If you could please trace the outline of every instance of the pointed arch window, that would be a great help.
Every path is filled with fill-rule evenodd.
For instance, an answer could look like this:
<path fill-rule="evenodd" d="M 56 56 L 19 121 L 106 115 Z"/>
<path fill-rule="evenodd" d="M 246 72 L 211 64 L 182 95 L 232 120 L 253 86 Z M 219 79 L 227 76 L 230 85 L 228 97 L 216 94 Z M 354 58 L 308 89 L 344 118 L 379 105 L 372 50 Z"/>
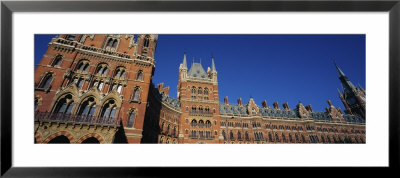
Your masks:
<path fill-rule="evenodd" d="M 248 142 L 250 140 L 248 132 L 246 130 L 245 134 L 245 138 Z"/>
<path fill-rule="evenodd" d="M 238 140 L 242 140 L 241 136 L 241 132 L 239 130 L 237 134 Z"/>
<path fill-rule="evenodd" d="M 66 96 L 58 101 L 55 108 L 54 109 L 53 113 L 59 113 L 66 114 L 70 114 L 72 110 L 74 103 L 72 99 L 72 95 L 68 94 Z"/>
<path fill-rule="evenodd" d="M 100 117 L 113 118 L 115 117 L 116 109 L 116 105 L 114 100 L 112 99 L 108 101 L 107 101 L 105 105 L 103 106 L 102 111 Z"/>
<path fill-rule="evenodd" d="M 198 89 L 198 94 L 202 94 L 202 88 L 200 86 Z"/>
<path fill-rule="evenodd" d="M 204 125 L 204 121 L 202 120 L 200 120 L 198 124 L 198 125 L 201 129 Z"/>
<path fill-rule="evenodd" d="M 140 100 L 140 88 L 138 87 L 137 86 L 134 90 L 133 94 L 131 98 L 132 101 L 139 102 Z"/>
<path fill-rule="evenodd" d="M 81 60 L 77 66 L 76 70 L 84 71 L 88 71 L 89 69 L 89 61 L 85 60 L 82 60 L 82 62 Z"/>
<path fill-rule="evenodd" d="M 195 94 L 196 92 L 196 87 L 193 86 L 191 90 L 192 94 Z"/>
<path fill-rule="evenodd" d="M 122 85 L 120 84 L 119 83 L 117 87 L 117 91 L 120 95 L 122 91 Z"/>
<path fill-rule="evenodd" d="M 62 55 L 57 55 L 53 60 L 51 64 L 51 66 L 60 66 L 62 61 Z"/>
<path fill-rule="evenodd" d="M 196 120 L 192 120 L 191 122 L 191 126 L 194 127 L 198 126 L 197 125 L 197 121 Z"/>
<path fill-rule="evenodd" d="M 137 78 L 135 79 L 139 80 L 143 80 L 143 71 L 141 70 L 139 70 L 137 76 Z"/>
<path fill-rule="evenodd" d="M 38 98 L 35 98 L 34 101 L 34 110 L 36 110 L 38 108 L 39 102 Z"/>
<path fill-rule="evenodd" d="M 230 139 L 233 140 L 235 139 L 234 136 L 233 132 L 231 130 L 230 133 Z"/>
<path fill-rule="evenodd" d="M 95 112 L 96 108 L 96 104 L 94 98 L 92 97 L 88 97 L 90 98 L 85 99 L 82 103 L 78 112 L 77 115 L 86 116 L 93 116 Z M 81 122 L 84 118 L 86 117 L 81 117 Z"/>
<path fill-rule="evenodd" d="M 43 77 L 41 82 L 38 88 L 49 89 L 51 85 L 51 83 L 53 79 L 53 75 L 50 73 L 48 74 L 44 77 Z"/>
<path fill-rule="evenodd" d="M 226 134 L 224 130 L 223 129 L 222 134 L 225 141 L 226 139 Z"/>
<path fill-rule="evenodd" d="M 108 41 L 107 46 L 112 47 L 113 45 L 113 39 L 111 37 Z"/>
<path fill-rule="evenodd" d="M 113 42 L 112 47 L 115 48 L 117 47 L 118 41 L 116 38 Z"/>
<path fill-rule="evenodd" d="M 148 46 L 149 48 L 149 43 L 150 39 L 149 41 L 149 36 L 145 36 L 144 39 L 143 46 L 147 48 Z"/>
<path fill-rule="evenodd" d="M 104 82 L 102 81 L 101 80 L 98 86 L 98 90 L 101 91 L 102 91 L 102 90 L 104 86 Z"/>
<path fill-rule="evenodd" d="M 133 108 L 129 114 L 129 118 L 127 119 L 129 119 L 128 123 L 128 127 L 133 127 L 134 122 L 135 118 L 135 111 Z"/>

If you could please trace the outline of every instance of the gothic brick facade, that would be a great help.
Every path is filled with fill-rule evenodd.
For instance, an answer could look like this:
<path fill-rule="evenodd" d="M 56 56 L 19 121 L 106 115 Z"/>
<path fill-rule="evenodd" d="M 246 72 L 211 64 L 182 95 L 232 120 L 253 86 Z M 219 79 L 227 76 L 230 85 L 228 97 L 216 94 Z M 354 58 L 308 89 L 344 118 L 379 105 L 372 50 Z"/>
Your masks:
<path fill-rule="evenodd" d="M 158 35 L 101 35 L 68 35 L 59 35 L 51 40 L 47 51 L 35 69 L 35 143 L 215 143 L 365 143 L 365 90 L 360 87 L 356 89 L 336 64 L 343 89 L 343 93 L 339 91 L 339 96 L 346 107 L 344 113 L 329 102 L 325 112 L 315 112 L 310 105 L 304 106 L 301 102 L 292 110 L 286 102 L 281 109 L 276 101 L 271 108 L 265 100 L 258 106 L 252 98 L 245 104 L 240 97 L 237 104 L 229 104 L 228 97 L 224 97 L 224 103 L 219 103 L 217 69 L 212 58 L 212 66 L 205 70 L 200 63 L 192 63 L 189 69 L 184 53 L 183 61 L 180 65 L 176 99 L 169 96 L 169 87 L 164 87 L 163 83 L 154 86 L 152 79 L 155 68 L 154 56 L 158 39 Z"/>

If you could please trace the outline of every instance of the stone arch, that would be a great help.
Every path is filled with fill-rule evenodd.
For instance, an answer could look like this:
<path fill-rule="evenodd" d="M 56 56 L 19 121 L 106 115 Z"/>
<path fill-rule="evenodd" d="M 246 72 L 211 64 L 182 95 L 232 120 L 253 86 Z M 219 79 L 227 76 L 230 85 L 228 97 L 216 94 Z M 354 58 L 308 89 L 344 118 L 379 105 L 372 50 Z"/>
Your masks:
<path fill-rule="evenodd" d="M 71 82 L 68 86 L 56 94 L 54 98 L 53 96 L 53 100 L 51 104 L 53 111 L 54 106 L 58 100 L 59 101 L 62 97 L 64 97 L 69 94 L 71 94 L 72 98 L 73 101 L 76 102 L 79 100 L 78 94 L 78 90 L 76 86 L 72 83 Z"/>
<path fill-rule="evenodd" d="M 121 103 L 122 103 L 119 95 L 117 91 L 115 90 L 113 90 L 107 94 L 101 101 L 100 104 L 101 102 L 101 106 L 105 104 L 108 100 L 113 99 L 115 100 L 117 108 L 120 108 L 121 107 Z"/>
<path fill-rule="evenodd" d="M 85 140 L 91 137 L 93 137 L 97 139 L 100 143 L 100 144 L 104 144 L 105 143 L 103 138 L 98 134 L 96 133 L 91 133 L 87 134 L 81 137 L 76 143 L 81 143 Z"/>
<path fill-rule="evenodd" d="M 69 132 L 65 131 L 61 131 L 56 133 L 55 133 L 47 137 L 42 143 L 46 144 L 53 139 L 58 136 L 65 136 L 69 139 L 70 143 L 75 143 L 74 140 L 74 138 Z"/>
<path fill-rule="evenodd" d="M 37 144 L 41 144 L 42 143 L 42 139 L 41 135 L 37 132 L 35 134 L 35 140 Z"/>

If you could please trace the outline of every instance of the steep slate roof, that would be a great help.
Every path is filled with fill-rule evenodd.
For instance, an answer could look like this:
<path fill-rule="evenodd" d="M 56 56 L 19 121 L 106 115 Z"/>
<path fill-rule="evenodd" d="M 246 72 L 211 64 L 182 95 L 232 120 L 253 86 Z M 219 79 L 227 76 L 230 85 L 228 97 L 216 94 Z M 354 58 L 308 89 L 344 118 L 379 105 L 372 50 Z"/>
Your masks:
<path fill-rule="evenodd" d="M 348 122 L 364 123 L 365 123 L 365 119 L 364 121 L 361 117 L 353 115 L 345 114 L 344 117 L 344 119 Z"/>
<path fill-rule="evenodd" d="M 163 93 L 161 93 L 161 100 L 168 104 L 169 105 L 177 109 L 180 109 L 180 102 L 177 100 L 171 97 L 166 95 Z"/>
<path fill-rule="evenodd" d="M 289 118 L 300 119 L 299 115 L 298 108 L 289 110 L 280 110 L 272 108 L 259 108 L 259 111 L 262 117 L 263 116 L 278 117 Z M 247 105 L 243 105 L 243 107 L 241 107 L 237 105 L 230 105 L 232 104 L 227 105 L 223 103 L 220 103 L 220 114 L 225 115 L 231 114 L 238 115 L 248 115 Z M 327 112 L 308 112 L 310 117 L 314 120 L 319 121 L 332 121 L 332 119 Z M 344 118 L 347 122 L 360 123 L 365 123 L 365 122 L 361 117 L 353 115 L 346 114 L 345 113 Z"/>
<path fill-rule="evenodd" d="M 160 93 L 157 88 L 156 89 L 152 83 L 153 92 L 157 98 L 161 100 L 163 102 L 175 108 L 176 110 L 177 108 L 179 111 L 181 106 L 179 101 L 173 98 L 168 96 L 163 93 Z"/>
<path fill-rule="evenodd" d="M 207 74 L 204 69 L 200 63 L 193 63 L 189 71 L 188 72 L 188 76 L 196 78 L 207 78 Z"/>

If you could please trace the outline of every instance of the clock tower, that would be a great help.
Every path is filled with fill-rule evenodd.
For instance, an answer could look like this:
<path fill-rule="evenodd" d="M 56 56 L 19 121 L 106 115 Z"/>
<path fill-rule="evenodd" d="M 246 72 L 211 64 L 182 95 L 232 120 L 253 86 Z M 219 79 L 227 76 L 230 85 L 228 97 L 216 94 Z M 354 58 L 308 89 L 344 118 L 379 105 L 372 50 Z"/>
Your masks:
<path fill-rule="evenodd" d="M 346 109 L 345 108 L 345 113 L 350 114 L 358 115 L 362 117 L 365 121 L 366 113 L 365 115 L 366 97 L 366 93 L 364 89 L 359 85 L 357 89 L 352 83 L 339 67 L 338 67 L 336 63 L 335 62 L 335 66 L 337 70 L 339 75 L 339 79 L 341 83 L 343 91 L 343 93 L 338 89 L 339 96 Z"/>

